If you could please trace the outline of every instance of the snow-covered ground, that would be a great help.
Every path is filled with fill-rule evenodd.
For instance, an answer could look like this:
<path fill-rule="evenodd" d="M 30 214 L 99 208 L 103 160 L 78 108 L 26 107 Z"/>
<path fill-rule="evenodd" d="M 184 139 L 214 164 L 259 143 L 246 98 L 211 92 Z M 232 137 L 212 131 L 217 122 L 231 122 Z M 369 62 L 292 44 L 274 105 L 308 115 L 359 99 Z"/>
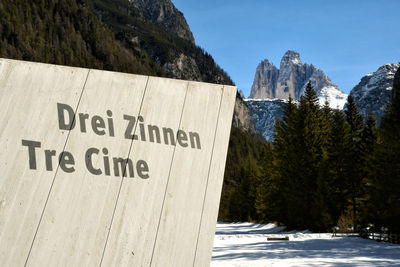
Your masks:
<path fill-rule="evenodd" d="M 264 225 L 248 223 L 218 223 L 215 237 L 211 267 L 227 266 L 231 267 L 240 266 L 248 266 L 252 267 L 263 266 L 400 266 L 400 245 L 397 245 L 362 239 L 357 237 L 334 237 L 330 234 L 324 233 L 320 234 L 307 232 L 279 232 L 284 229 L 271 224 Z M 289 241 L 267 241 L 267 237 L 285 237 L 289 236 Z"/>

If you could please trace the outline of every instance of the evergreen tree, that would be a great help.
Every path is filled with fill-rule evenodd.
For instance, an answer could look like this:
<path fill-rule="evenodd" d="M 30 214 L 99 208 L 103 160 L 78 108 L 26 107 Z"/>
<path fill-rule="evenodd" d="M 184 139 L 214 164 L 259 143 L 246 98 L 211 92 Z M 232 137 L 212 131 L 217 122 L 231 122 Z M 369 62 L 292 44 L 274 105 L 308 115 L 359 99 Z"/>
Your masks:
<path fill-rule="evenodd" d="M 349 126 L 349 140 L 347 152 L 347 165 L 348 163 L 347 177 L 351 202 L 352 214 L 353 228 L 355 231 L 358 226 L 358 215 L 359 201 L 362 196 L 364 191 L 363 189 L 365 181 L 364 179 L 365 163 L 365 154 L 363 150 L 362 134 L 364 127 L 363 119 L 359 112 L 354 100 L 354 98 L 351 94 L 348 96 L 345 113 L 346 115 L 346 120 Z"/>
<path fill-rule="evenodd" d="M 333 111 L 330 107 L 330 105 L 327 99 L 326 99 L 323 107 L 322 108 L 322 116 L 321 123 L 320 127 L 322 135 L 322 143 L 323 151 L 325 154 L 323 155 L 324 161 L 325 169 L 323 169 L 324 173 L 325 173 L 329 172 L 328 167 L 327 161 L 328 159 L 328 149 L 331 143 L 331 135 L 333 124 L 332 126 Z"/>
<path fill-rule="evenodd" d="M 323 105 L 322 110 L 324 114 L 326 120 L 330 120 L 332 114 L 332 110 L 329 103 L 328 99 L 326 98 L 324 103 L 324 107 Z"/>
<path fill-rule="evenodd" d="M 291 226 L 290 219 L 293 217 L 292 210 L 293 203 L 295 203 L 297 198 L 296 186 L 297 176 L 296 177 L 297 171 L 300 166 L 300 160 L 297 156 L 298 139 L 296 135 L 297 121 L 297 108 L 292 99 L 289 95 L 289 100 L 284 109 L 282 120 L 278 120 L 275 125 L 275 136 L 273 146 L 273 150 L 276 163 L 276 170 L 277 176 L 275 180 L 271 180 L 275 183 L 270 188 L 268 194 L 273 196 L 278 205 L 275 206 L 275 210 L 270 213 L 276 215 L 275 220 L 283 223 L 290 227 Z"/>
<path fill-rule="evenodd" d="M 362 133 L 362 137 L 364 149 L 363 149 L 366 154 L 367 155 L 371 155 L 373 152 L 375 145 L 377 141 L 377 130 L 376 121 L 371 110 L 370 110 L 368 114 L 368 116 L 365 123 L 365 126 Z"/>
<path fill-rule="evenodd" d="M 397 70 L 394 81 L 393 90 L 393 97 L 384 117 L 382 118 L 379 136 L 372 163 L 374 167 L 370 170 L 371 184 L 371 200 L 370 219 L 376 227 L 387 227 L 390 231 L 400 233 L 400 141 L 400 70 Z"/>
<path fill-rule="evenodd" d="M 276 126 L 276 133 L 274 145 L 274 154 L 276 158 L 276 166 L 277 176 L 275 185 L 280 194 L 276 194 L 278 202 L 282 204 L 278 213 L 279 221 L 291 228 L 303 229 L 307 228 L 313 230 L 325 230 L 330 224 L 330 219 L 325 205 L 326 183 L 322 176 L 323 172 L 324 161 L 326 156 L 327 132 L 328 127 L 324 127 L 324 114 L 318 104 L 318 97 L 309 82 L 303 95 L 300 100 L 298 109 L 290 100 L 285 109 L 282 121 L 278 122 Z"/>
<path fill-rule="evenodd" d="M 303 212 L 305 226 L 309 226 L 311 230 L 325 230 L 330 223 L 330 217 L 327 213 L 326 202 L 325 198 L 327 189 L 324 171 L 324 162 L 326 159 L 326 146 L 328 142 L 328 128 L 324 121 L 325 116 L 318 104 L 318 97 L 316 93 L 313 89 L 310 82 L 308 82 L 304 96 L 300 98 L 299 113 L 299 121 L 298 132 L 300 139 L 300 148 L 297 155 L 302 159 L 302 166 L 298 171 L 298 175 L 301 182 L 301 190 L 304 194 L 303 198 L 305 210 Z"/>
<path fill-rule="evenodd" d="M 365 155 L 365 170 L 364 172 L 366 176 L 365 179 L 365 196 L 361 204 L 360 210 L 360 214 L 361 226 L 366 227 L 370 222 L 369 211 L 371 208 L 371 190 L 373 190 L 372 183 L 370 176 L 371 172 L 373 172 L 376 167 L 374 163 L 375 158 L 375 151 L 377 144 L 377 129 L 376 122 L 371 110 L 370 110 L 367 118 L 365 122 L 365 126 L 362 134 L 363 142 L 363 148 Z"/>
<path fill-rule="evenodd" d="M 347 206 L 349 197 L 349 188 L 347 183 L 348 171 L 350 167 L 347 161 L 348 157 L 347 155 L 349 144 L 349 126 L 346 121 L 346 118 L 343 112 L 339 110 L 334 110 L 331 119 L 331 129 L 328 148 L 328 171 L 326 174 L 328 177 L 328 182 L 329 192 L 327 196 L 328 200 L 329 211 L 333 222 L 336 226 L 340 217 L 344 212 Z"/>
<path fill-rule="evenodd" d="M 279 197 L 280 192 L 277 186 L 277 176 L 275 164 L 274 155 L 271 144 L 268 144 L 262 156 L 262 168 L 261 173 L 257 181 L 256 196 L 255 202 L 255 206 L 258 216 L 260 222 L 265 223 L 272 221 L 276 221 L 279 216 L 280 209 L 283 205 L 283 199 Z"/>

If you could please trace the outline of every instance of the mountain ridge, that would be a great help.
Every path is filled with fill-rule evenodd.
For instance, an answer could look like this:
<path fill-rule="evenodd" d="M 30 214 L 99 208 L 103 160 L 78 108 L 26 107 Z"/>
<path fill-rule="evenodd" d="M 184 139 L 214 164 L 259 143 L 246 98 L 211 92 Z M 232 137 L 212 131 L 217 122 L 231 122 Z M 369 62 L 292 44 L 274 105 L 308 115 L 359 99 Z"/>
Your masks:
<path fill-rule="evenodd" d="M 366 117 L 370 111 L 372 112 L 378 124 L 379 124 L 384 114 L 386 107 L 389 103 L 392 96 L 394 77 L 396 72 L 399 68 L 400 64 L 388 63 L 390 64 L 384 64 L 374 71 L 362 77 L 357 85 L 350 92 L 353 96 L 356 104 L 361 114 Z"/>
<path fill-rule="evenodd" d="M 281 60 L 279 69 L 267 59 L 264 59 L 257 67 L 249 98 L 256 99 L 270 99 L 274 98 L 283 99 L 288 99 L 290 94 L 295 100 L 299 100 L 305 89 L 307 82 L 310 81 L 314 89 L 318 93 L 320 105 L 324 105 L 325 99 L 329 101 L 332 108 L 337 108 L 342 109 L 347 98 L 347 94 L 341 91 L 321 69 L 317 68 L 312 64 L 302 63 L 299 52 L 288 50 L 283 56 Z"/>
<path fill-rule="evenodd" d="M 257 67 L 255 73 L 254 80 L 249 98 L 245 100 L 251 112 L 252 118 L 257 129 L 264 137 L 268 142 L 273 140 L 275 121 L 283 117 L 284 104 L 288 101 L 289 95 L 297 102 L 303 94 L 309 80 L 318 96 L 320 106 L 324 105 L 326 100 L 328 100 L 331 108 L 338 109 L 343 109 L 345 103 L 348 95 L 341 91 L 321 69 L 317 68 L 312 64 L 302 63 L 299 53 L 289 49 L 283 56 L 279 65 L 279 69 L 267 59 L 262 60 Z"/>
<path fill-rule="evenodd" d="M 268 141 L 273 141 L 274 134 L 275 122 L 283 117 L 283 112 L 285 105 L 289 100 L 274 98 L 276 99 L 251 99 L 247 98 L 245 101 L 251 113 L 252 118 L 259 133 Z"/>
<path fill-rule="evenodd" d="M 392 91 L 396 71 L 400 68 L 400 64 L 388 63 L 381 66 L 376 70 L 362 77 L 357 85 L 350 92 L 353 96 L 360 113 L 364 118 L 367 118 L 369 112 L 371 111 L 379 126 L 381 120 L 384 115 L 386 108 L 390 101 L 394 92 Z M 263 135 L 266 140 L 271 141 L 273 140 L 275 120 L 282 118 L 284 105 L 282 104 L 288 101 L 277 98 L 267 98 L 261 99 L 247 98 L 245 100 L 251 112 L 253 120 L 258 131 Z"/>

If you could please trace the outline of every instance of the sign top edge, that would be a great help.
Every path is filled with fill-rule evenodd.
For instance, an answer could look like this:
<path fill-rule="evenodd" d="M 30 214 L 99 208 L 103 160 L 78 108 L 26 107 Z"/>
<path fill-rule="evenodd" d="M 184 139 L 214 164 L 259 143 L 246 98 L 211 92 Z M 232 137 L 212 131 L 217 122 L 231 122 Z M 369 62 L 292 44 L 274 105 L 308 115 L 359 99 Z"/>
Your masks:
<path fill-rule="evenodd" d="M 234 87 L 236 91 L 238 87 L 234 85 L 220 84 L 207 82 L 190 80 L 186 80 L 167 77 L 164 77 L 147 75 L 131 73 L 106 70 L 90 68 L 78 67 L 71 66 L 58 64 L 48 63 L 39 62 L 22 60 L 15 59 L 5 58 L 0 57 L 0 64 L 5 61 L 6 62 L 14 62 L 21 63 L 34 64 L 45 65 L 49 66 L 60 67 L 68 69 L 69 69 L 92 70 L 111 73 L 122 74 L 153 78 L 166 79 L 176 81 L 185 81 L 191 83 L 207 84 L 215 86 Z"/>

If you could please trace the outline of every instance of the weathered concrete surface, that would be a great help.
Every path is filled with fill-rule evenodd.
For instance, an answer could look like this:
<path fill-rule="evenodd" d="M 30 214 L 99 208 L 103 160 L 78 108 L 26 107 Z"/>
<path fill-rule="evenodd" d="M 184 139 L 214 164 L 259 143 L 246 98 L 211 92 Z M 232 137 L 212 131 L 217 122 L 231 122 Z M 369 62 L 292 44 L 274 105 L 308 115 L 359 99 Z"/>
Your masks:
<path fill-rule="evenodd" d="M 230 132 L 230 122 L 231 114 L 234 104 L 229 100 L 236 96 L 236 87 L 230 86 L 224 86 L 224 90 L 220 107 L 218 123 L 216 130 L 212 158 L 210 165 L 207 184 L 203 202 L 203 208 L 201 222 L 197 239 L 194 266 L 209 266 L 212 254 L 212 250 L 218 213 L 223 180 L 220 177 L 224 175 L 225 161 L 227 154 L 227 149 L 229 142 L 229 138 L 224 137 Z"/>
<path fill-rule="evenodd" d="M 81 69 L 0 59 L 0 90 L 1 94 L 0 141 L 1 146 L 0 159 L 1 172 L 0 185 L 0 266 L 209 266 L 217 215 L 236 90 L 234 87 L 93 70 Z M 22 140 L 41 142 L 41 148 L 35 148 L 36 166 L 32 166 L 32 156 L 27 145 L 22 145 Z M 113 158 L 132 162 L 132 167 L 118 168 Z M 70 130 L 71 123 L 66 106 L 76 115 L 74 127 Z M 172 131 L 171 137 L 165 133 L 164 129 Z"/>
<path fill-rule="evenodd" d="M 76 163 L 74 173 L 67 173 L 59 170 L 56 177 L 43 218 L 38 231 L 27 266 L 99 266 L 111 221 L 122 177 L 108 176 L 104 175 L 94 175 L 87 171 L 85 164 L 85 153 L 89 147 L 100 149 L 99 155 L 103 155 L 102 149 L 107 148 L 109 157 L 120 156 L 124 158 L 128 157 L 131 140 L 123 138 L 126 126 L 123 114 L 138 115 L 148 77 L 91 70 L 88 77 L 77 112 L 89 114 L 89 119 L 96 115 L 107 118 L 106 110 L 111 110 L 114 123 L 115 136 L 99 135 L 92 130 L 90 123 L 86 122 L 86 133 L 82 133 L 79 128 L 80 124 L 78 118 L 75 128 L 71 130 L 65 149 L 74 155 Z M 103 157 L 94 155 L 95 168 L 101 168 L 103 164 Z"/>
<path fill-rule="evenodd" d="M 67 139 L 68 131 L 59 131 L 56 113 L 56 102 L 62 102 L 76 108 L 88 73 L 87 69 L 72 68 L 0 59 L 0 66 L 0 156 L 0 266 L 23 266 L 28 254 L 52 183 L 55 176 L 55 172 L 46 171 L 44 164 L 44 153 L 37 153 L 37 170 L 29 169 L 28 158 L 28 148 L 21 145 L 22 139 L 41 141 L 41 146 L 62 152 Z"/>
<path fill-rule="evenodd" d="M 152 262 L 151 266 L 160 266 L 167 261 L 173 266 L 191 266 L 193 263 L 199 226 L 201 219 L 203 199 L 207 182 L 209 168 L 214 142 L 215 131 L 219 115 L 219 108 L 223 91 L 223 86 L 219 85 L 212 86 L 200 83 L 191 83 L 189 86 L 183 111 L 180 129 L 192 129 L 196 128 L 202 138 L 202 149 L 189 149 L 177 146 L 174 155 L 174 159 L 170 171 L 164 204 L 159 224 Z M 177 242 L 170 242 L 170 240 L 180 240 Z"/>
<path fill-rule="evenodd" d="M 163 203 L 170 167 L 172 163 L 175 147 L 168 145 L 160 145 L 156 143 L 147 143 L 134 140 L 132 147 L 132 153 L 134 157 L 147 159 L 149 164 L 152 168 L 151 178 L 146 180 L 136 179 L 125 179 L 122 185 L 121 193 L 118 202 L 113 225 L 105 251 L 103 266 L 146 266 L 150 265 L 158 223 Z M 140 113 L 146 121 L 156 125 L 164 125 L 178 130 L 181 115 L 189 82 L 150 77 Z"/>

